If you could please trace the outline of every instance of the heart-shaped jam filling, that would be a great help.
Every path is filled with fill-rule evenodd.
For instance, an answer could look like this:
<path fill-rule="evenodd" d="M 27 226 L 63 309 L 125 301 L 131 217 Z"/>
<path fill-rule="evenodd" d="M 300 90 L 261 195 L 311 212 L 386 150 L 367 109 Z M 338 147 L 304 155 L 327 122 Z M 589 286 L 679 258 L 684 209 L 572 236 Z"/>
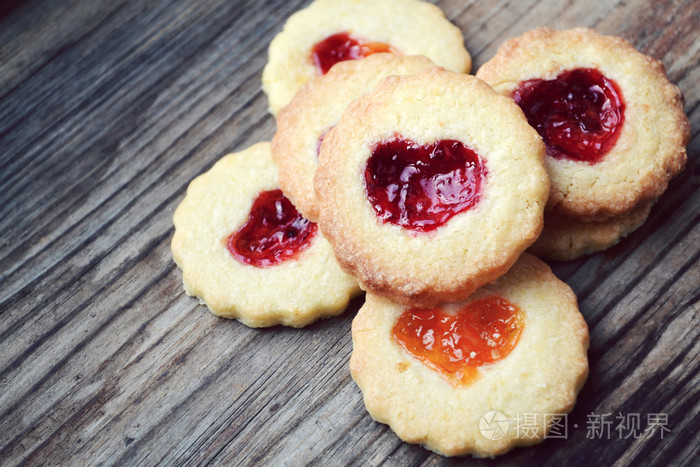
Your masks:
<path fill-rule="evenodd" d="M 624 123 L 625 105 L 622 94 L 615 82 L 607 78 L 599 70 L 579 68 L 562 72 L 556 78 L 548 80 L 534 79 L 522 82 L 511 96 L 524 112 L 531 126 L 535 128 L 544 140 L 548 155 L 557 158 L 565 158 L 594 164 L 600 161 L 616 143 Z"/>
<path fill-rule="evenodd" d="M 454 216 L 475 206 L 480 199 L 482 183 L 487 172 L 483 163 L 475 152 L 457 140 L 441 140 L 422 146 L 400 137 L 379 143 L 373 149 L 365 169 L 365 180 L 367 196 L 377 216 L 382 220 L 418 232 L 431 231 L 441 226 Z"/>
<path fill-rule="evenodd" d="M 393 336 L 396 342 L 412 356 L 439 373 L 453 385 L 470 383 L 478 379 L 478 368 L 498 361 L 506 357 L 516 346 L 524 325 L 524 318 L 520 310 L 504 298 L 497 296 L 490 296 L 470 303 L 456 313 L 448 313 L 440 309 L 409 308 L 403 311 L 393 328 Z"/>
<path fill-rule="evenodd" d="M 385 43 L 368 41 L 356 36 L 351 35 L 346 32 L 341 32 L 330 36 L 313 46 L 311 56 L 312 60 L 320 74 L 326 74 L 331 68 L 335 64 L 342 61 L 360 59 L 375 53 L 391 53 L 398 54 L 397 50 Z"/>
<path fill-rule="evenodd" d="M 227 240 L 227 247 L 231 254 L 240 262 L 258 267 L 272 266 L 293 258 L 308 247 L 317 231 L 317 225 L 302 217 L 290 200 L 286 198 L 280 189 L 261 192 L 253 203 L 246 223 L 238 230 L 229 236 Z"/>

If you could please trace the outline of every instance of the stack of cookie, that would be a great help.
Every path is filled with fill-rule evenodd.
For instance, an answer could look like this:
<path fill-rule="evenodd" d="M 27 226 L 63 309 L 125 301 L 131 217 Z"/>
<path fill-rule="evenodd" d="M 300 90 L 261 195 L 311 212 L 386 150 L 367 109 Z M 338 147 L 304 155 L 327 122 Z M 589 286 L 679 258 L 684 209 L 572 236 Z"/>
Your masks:
<path fill-rule="evenodd" d="M 686 160 L 686 146 L 690 137 L 690 127 L 683 109 L 683 99 L 678 87 L 669 82 L 662 63 L 637 51 L 626 41 L 617 37 L 603 36 L 589 29 L 580 28 L 564 31 L 540 28 L 505 42 L 493 58 L 481 67 L 476 75 L 491 85 L 499 93 L 513 98 L 523 110 L 528 121 L 540 134 L 547 148 L 546 162 L 551 184 L 543 234 L 532 248 L 536 254 L 558 260 L 569 260 L 610 247 L 645 221 L 654 202 L 666 189 L 670 180 L 683 170 Z"/>
<path fill-rule="evenodd" d="M 558 32 L 543 28 L 507 42 L 475 77 L 467 75 L 471 61 L 459 29 L 450 24 L 436 6 L 415 0 L 319 0 L 291 17 L 272 43 L 262 82 L 279 127 L 272 141 L 223 158 L 212 170 L 193 181 L 174 218 L 173 256 L 182 270 L 186 293 L 200 297 L 214 313 L 257 327 L 278 324 L 298 326 L 341 312 L 360 287 L 368 296 L 353 322 L 353 352 L 349 366 L 373 418 L 390 425 L 400 438 L 446 455 L 496 456 L 514 447 L 543 441 L 557 416 L 569 413 L 588 374 L 588 330 L 571 289 L 553 275 L 548 266 L 525 250 L 556 259 L 569 259 L 609 246 L 644 221 L 653 202 L 683 167 L 689 132 L 678 89 L 667 81 L 660 63 L 636 52 L 626 42 L 582 29 Z M 487 413 L 497 413 L 511 423 L 528 414 L 528 430 L 518 430 L 513 423 L 497 432 L 483 425 Z M 641 66 L 648 74 L 629 78 Z"/>
<path fill-rule="evenodd" d="M 218 316 L 237 319 L 252 328 L 279 324 L 302 327 L 318 319 L 343 313 L 351 297 L 361 292 L 357 280 L 340 268 L 328 243 L 314 222 L 318 216 L 312 185 L 320 142 L 326 132 L 351 101 L 389 75 L 412 73 L 437 64 L 461 73 L 470 72 L 471 60 L 464 46 L 460 30 L 447 21 L 438 7 L 415 0 L 372 0 L 350 1 L 319 0 L 291 17 L 270 48 L 270 60 L 263 73 L 264 87 L 269 96 L 271 112 L 275 113 L 298 93 L 298 103 L 281 112 L 278 136 L 274 137 L 275 159 L 282 162 L 279 177 L 269 143 L 260 143 L 239 153 L 227 155 L 210 170 L 193 181 L 174 216 L 175 232 L 172 242 L 173 257 L 182 272 L 186 294 L 198 297 Z M 385 58 L 371 57 L 364 72 L 334 67 L 335 63 L 374 54 Z M 309 83 L 306 89 L 298 89 L 316 75 L 327 79 L 320 83 Z M 413 57 L 398 57 L 392 53 L 421 55 Z"/>
<path fill-rule="evenodd" d="M 588 332 L 571 289 L 554 277 L 548 267 L 533 256 L 522 254 L 539 236 L 549 188 L 544 145 L 513 100 L 499 95 L 478 78 L 431 67 L 414 75 L 388 77 L 369 93 L 354 100 L 322 140 L 314 184 L 319 210 L 319 225 L 344 269 L 354 275 L 368 295 L 353 324 L 353 354 L 349 365 L 372 417 L 389 425 L 405 441 L 421 444 L 441 454 L 490 456 L 543 439 L 549 428 L 544 414 L 568 413 L 587 374 Z M 513 419 L 520 413 L 536 414 L 535 436 L 523 436 L 514 430 L 490 440 L 479 433 L 480 417 L 493 409 Z"/>

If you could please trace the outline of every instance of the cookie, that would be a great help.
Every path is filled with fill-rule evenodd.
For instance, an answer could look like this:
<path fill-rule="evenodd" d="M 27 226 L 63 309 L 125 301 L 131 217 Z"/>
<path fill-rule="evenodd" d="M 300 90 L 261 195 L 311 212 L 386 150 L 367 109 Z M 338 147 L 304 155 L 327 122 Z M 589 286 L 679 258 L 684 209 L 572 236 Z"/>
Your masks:
<path fill-rule="evenodd" d="M 415 0 L 317 0 L 308 7 L 292 15 L 287 21 L 283 30 L 272 41 L 269 48 L 269 60 L 263 71 L 263 89 L 268 96 L 271 112 L 275 114 L 292 99 L 301 86 L 310 79 L 321 74 L 338 61 L 359 58 L 378 52 L 390 52 L 403 55 L 424 55 L 437 64 L 454 71 L 468 73 L 471 67 L 471 58 L 465 48 L 461 31 L 447 20 L 441 10 L 432 4 Z"/>
<path fill-rule="evenodd" d="M 313 79 L 304 85 L 291 102 L 281 110 L 277 117 L 277 131 L 272 141 L 272 155 L 279 168 L 280 185 L 306 219 L 314 221 L 318 220 L 318 207 L 313 186 L 313 179 L 318 162 L 318 156 L 321 142 L 327 131 L 336 124 L 342 113 L 354 99 L 370 91 L 384 78 L 391 75 L 413 74 L 423 69 L 434 66 L 433 62 L 422 56 L 407 56 L 382 53 L 370 56 L 365 59 L 340 62 L 326 74 Z"/>
<path fill-rule="evenodd" d="M 276 167 L 271 157 L 269 143 L 259 143 L 243 151 L 225 156 L 208 171 L 191 182 L 186 195 L 174 213 L 175 232 L 171 245 L 174 260 L 183 273 L 184 288 L 188 295 L 199 297 L 215 315 L 227 318 L 234 318 L 251 327 L 261 327 L 279 324 L 300 327 L 318 319 L 342 313 L 352 295 L 358 292 L 357 282 L 340 268 L 328 243 L 314 224 L 304 219 L 279 189 Z"/>
<path fill-rule="evenodd" d="M 540 28 L 506 41 L 498 50 L 495 56 L 478 70 L 477 76 L 487 82 L 499 93 L 514 98 L 523 109 L 530 122 L 544 138 L 548 153 L 546 161 L 551 180 L 551 191 L 547 209 L 583 220 L 598 220 L 625 215 L 643 204 L 656 199 L 665 191 L 670 180 L 684 169 L 690 132 L 680 90 L 668 80 L 662 63 L 637 51 L 622 38 L 601 35 L 590 29 L 580 28 L 564 31 Z"/>
<path fill-rule="evenodd" d="M 570 261 L 585 255 L 604 250 L 614 245 L 638 228 L 647 220 L 653 202 L 644 202 L 630 212 L 621 216 L 600 221 L 585 221 L 552 212 L 545 212 L 543 231 L 535 243 L 530 247 L 529 251 L 543 258 L 561 261 Z"/>
<path fill-rule="evenodd" d="M 319 164 L 314 181 L 320 209 L 319 225 L 331 244 L 341 265 L 358 278 L 364 289 L 404 304 L 429 306 L 438 302 L 465 298 L 479 287 L 503 274 L 539 235 L 549 186 L 544 162 L 544 145 L 512 100 L 497 94 L 486 84 L 472 76 L 432 68 L 412 76 L 393 76 L 385 79 L 370 93 L 354 101 L 343 114 L 337 125 L 327 133 L 321 146 Z"/>
<path fill-rule="evenodd" d="M 471 455 L 483 457 L 500 455 L 513 448 L 542 442 L 555 422 L 555 415 L 564 415 L 571 410 L 588 373 L 587 353 L 589 338 L 587 326 L 577 307 L 576 297 L 568 286 L 556 278 L 546 264 L 526 252 L 506 275 L 479 290 L 465 302 L 440 305 L 437 309 L 406 308 L 370 293 L 352 324 L 353 351 L 350 362 L 351 374 L 361 390 L 367 410 L 375 421 L 387 424 L 405 442 L 420 444 L 441 455 L 454 456 Z"/>

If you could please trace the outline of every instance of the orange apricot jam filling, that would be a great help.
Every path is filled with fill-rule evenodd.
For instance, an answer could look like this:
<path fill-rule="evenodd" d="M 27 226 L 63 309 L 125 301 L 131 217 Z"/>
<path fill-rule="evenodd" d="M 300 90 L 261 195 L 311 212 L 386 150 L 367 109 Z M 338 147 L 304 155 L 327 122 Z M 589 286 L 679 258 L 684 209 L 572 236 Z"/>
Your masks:
<path fill-rule="evenodd" d="M 449 313 L 441 309 L 406 308 L 399 317 L 393 328 L 393 339 L 413 357 L 437 372 L 453 385 L 468 384 L 478 380 L 479 367 L 494 363 L 506 357 L 516 346 L 524 325 L 524 317 L 518 307 L 501 297 L 495 295 L 471 302 L 455 313 Z"/>

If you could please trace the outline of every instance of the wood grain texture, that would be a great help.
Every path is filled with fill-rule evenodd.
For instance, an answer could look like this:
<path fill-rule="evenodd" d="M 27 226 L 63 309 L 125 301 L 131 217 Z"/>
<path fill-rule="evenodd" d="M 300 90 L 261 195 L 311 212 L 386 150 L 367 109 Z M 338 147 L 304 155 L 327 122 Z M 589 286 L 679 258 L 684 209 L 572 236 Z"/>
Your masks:
<path fill-rule="evenodd" d="M 185 294 L 169 251 L 173 213 L 191 179 L 211 167 L 222 155 L 271 138 L 275 127 L 259 82 L 269 43 L 289 15 L 309 3 L 301 0 L 167 0 L 152 2 L 129 0 L 31 0 L 3 2 L 0 12 L 0 465 L 93 464 L 141 465 L 168 464 L 446 464 L 451 461 L 399 440 L 386 426 L 371 421 L 348 370 L 351 319 L 363 300 L 355 300 L 344 315 L 299 330 L 282 328 L 255 330 L 213 316 Z M 444 0 L 436 2 L 463 32 L 477 70 L 506 39 L 543 24 L 559 29 L 581 26 L 624 37 L 643 52 L 663 60 L 671 80 L 681 87 L 693 130 L 688 167 L 653 208 L 648 223 L 612 249 L 569 263 L 552 263 L 554 272 L 574 289 L 591 332 L 591 374 L 568 421 L 568 440 L 552 439 L 536 447 L 516 450 L 499 459 L 503 464 L 695 464 L 700 456 L 700 327 L 698 321 L 700 290 L 700 138 L 700 40 L 700 5 L 695 0 L 513 1 Z M 630 438 L 587 439 L 586 422 L 590 414 L 641 414 L 644 429 L 647 414 L 666 413 L 670 431 L 662 438 Z"/>

